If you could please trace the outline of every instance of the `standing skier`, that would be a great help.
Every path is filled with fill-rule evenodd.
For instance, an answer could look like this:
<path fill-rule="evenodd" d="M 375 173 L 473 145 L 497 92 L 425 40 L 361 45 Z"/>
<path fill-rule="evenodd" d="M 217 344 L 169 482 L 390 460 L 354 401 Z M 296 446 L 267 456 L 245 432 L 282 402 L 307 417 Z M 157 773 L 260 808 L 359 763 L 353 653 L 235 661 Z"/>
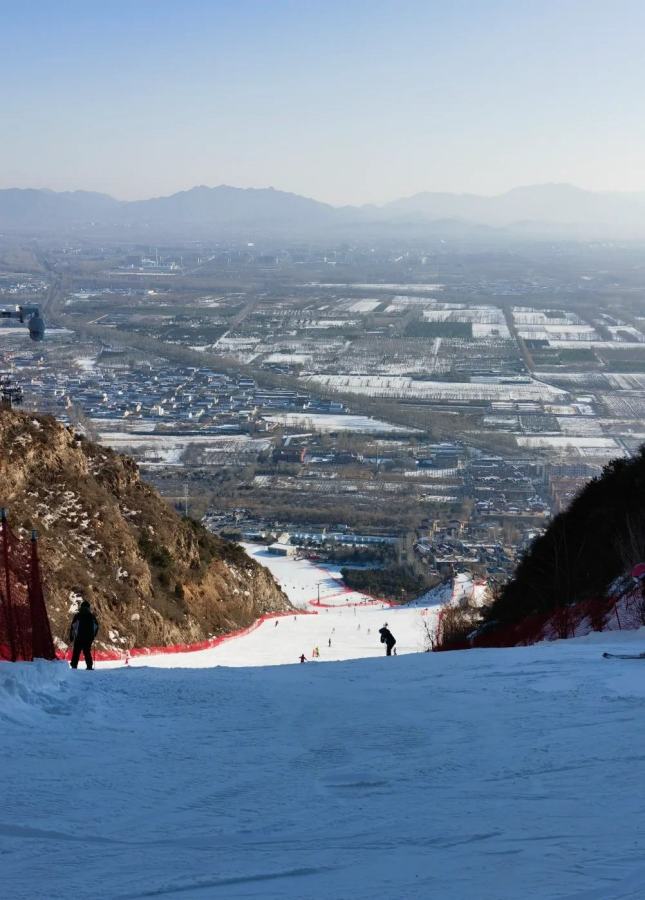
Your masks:
<path fill-rule="evenodd" d="M 307 660 L 304 654 L 305 653 L 301 654 L 299 658 L 301 664 L 305 662 Z"/>
<path fill-rule="evenodd" d="M 396 640 L 391 632 L 388 628 L 386 623 L 379 631 L 380 636 L 380 641 L 386 645 L 386 655 L 391 656 L 396 643 Z"/>
<path fill-rule="evenodd" d="M 83 653 L 87 669 L 91 670 L 93 666 L 93 660 L 91 651 L 92 645 L 99 628 L 98 621 L 92 612 L 88 600 L 83 600 L 78 611 L 73 617 L 70 628 L 70 642 L 73 642 L 73 650 L 71 664 L 72 669 L 77 669 L 81 653 Z"/>

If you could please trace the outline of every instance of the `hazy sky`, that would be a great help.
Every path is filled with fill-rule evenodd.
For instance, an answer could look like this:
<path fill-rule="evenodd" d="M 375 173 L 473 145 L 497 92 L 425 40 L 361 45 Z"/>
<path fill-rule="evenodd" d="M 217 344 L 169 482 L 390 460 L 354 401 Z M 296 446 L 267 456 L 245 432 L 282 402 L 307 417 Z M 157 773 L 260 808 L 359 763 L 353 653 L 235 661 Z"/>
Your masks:
<path fill-rule="evenodd" d="M 0 185 L 100 190 L 125 199 L 165 194 L 199 184 L 270 185 L 336 203 L 380 202 L 424 190 L 498 192 L 519 184 L 566 180 L 592 189 L 645 189 L 645 2 L 641 0 L 257 0 L 82 0 L 0 0 Z"/>

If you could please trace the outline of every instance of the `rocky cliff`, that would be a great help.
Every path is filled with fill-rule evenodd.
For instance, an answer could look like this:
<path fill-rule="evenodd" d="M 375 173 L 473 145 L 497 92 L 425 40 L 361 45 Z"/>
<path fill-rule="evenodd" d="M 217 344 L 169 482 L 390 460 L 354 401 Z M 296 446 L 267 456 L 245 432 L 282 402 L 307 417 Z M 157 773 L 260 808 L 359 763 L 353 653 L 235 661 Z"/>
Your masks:
<path fill-rule="evenodd" d="M 101 621 L 100 645 L 121 648 L 196 641 L 247 625 L 264 612 L 289 610 L 290 604 L 267 570 L 249 558 L 243 550 L 208 533 L 199 523 L 179 517 L 151 487 L 141 480 L 135 461 L 89 441 L 49 417 L 0 410 L 0 505 L 7 507 L 12 530 L 28 539 L 31 528 L 37 529 L 47 605 L 56 642 L 65 642 L 70 618 L 82 596 L 91 601 Z"/>

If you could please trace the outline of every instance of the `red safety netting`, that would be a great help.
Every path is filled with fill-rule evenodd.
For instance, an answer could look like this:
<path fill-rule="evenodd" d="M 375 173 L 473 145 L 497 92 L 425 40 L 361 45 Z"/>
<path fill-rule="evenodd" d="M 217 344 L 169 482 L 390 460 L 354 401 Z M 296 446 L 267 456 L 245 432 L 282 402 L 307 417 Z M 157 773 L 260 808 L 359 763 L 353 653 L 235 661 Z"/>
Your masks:
<path fill-rule="evenodd" d="M 318 615 L 315 611 L 296 610 L 296 611 L 277 612 L 262 615 L 249 626 L 219 636 L 188 644 L 163 645 L 146 647 L 137 647 L 129 649 L 117 649 L 113 648 L 93 650 L 93 658 L 98 661 L 111 661 L 126 660 L 133 657 L 182 653 L 190 653 L 214 648 L 230 640 L 249 634 L 266 622 L 285 617 L 308 615 Z M 61 660 L 66 658 L 70 650 L 58 652 L 58 656 Z"/>
<path fill-rule="evenodd" d="M 12 661 L 30 661 L 35 658 L 54 659 L 56 655 L 42 589 L 36 536 L 34 532 L 30 543 L 18 539 L 9 528 L 5 511 L 0 512 L 0 659 Z"/>
<path fill-rule="evenodd" d="M 518 622 L 505 625 L 494 625 L 480 633 L 474 632 L 470 638 L 462 637 L 453 639 L 445 633 L 444 624 L 446 608 L 442 609 L 439 615 L 434 637 L 434 649 L 438 651 L 480 648 L 495 648 L 531 645 L 544 640 L 565 639 L 586 634 L 592 631 L 617 630 L 633 630 L 642 626 L 645 607 L 640 588 L 633 588 L 623 593 L 599 598 L 592 598 L 547 612 L 528 616 Z"/>

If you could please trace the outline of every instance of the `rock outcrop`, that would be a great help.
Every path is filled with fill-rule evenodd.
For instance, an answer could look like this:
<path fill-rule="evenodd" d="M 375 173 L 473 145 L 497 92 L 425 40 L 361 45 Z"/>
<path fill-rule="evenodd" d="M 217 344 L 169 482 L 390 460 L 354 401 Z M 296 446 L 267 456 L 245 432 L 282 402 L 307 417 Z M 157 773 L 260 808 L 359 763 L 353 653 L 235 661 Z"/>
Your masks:
<path fill-rule="evenodd" d="M 51 417 L 28 415 L 4 408 L 0 413 L 0 505 L 7 507 L 12 530 L 28 539 L 32 528 L 38 531 L 43 579 L 52 628 L 58 646 L 65 642 L 70 618 L 81 597 L 88 598 L 102 621 L 99 645 L 121 648 L 199 641 L 249 624 L 264 612 L 289 610 L 290 603 L 267 569 L 254 562 L 240 547 L 217 538 L 195 521 L 180 518 L 151 486 L 142 481 L 134 460 L 86 440 Z"/>

